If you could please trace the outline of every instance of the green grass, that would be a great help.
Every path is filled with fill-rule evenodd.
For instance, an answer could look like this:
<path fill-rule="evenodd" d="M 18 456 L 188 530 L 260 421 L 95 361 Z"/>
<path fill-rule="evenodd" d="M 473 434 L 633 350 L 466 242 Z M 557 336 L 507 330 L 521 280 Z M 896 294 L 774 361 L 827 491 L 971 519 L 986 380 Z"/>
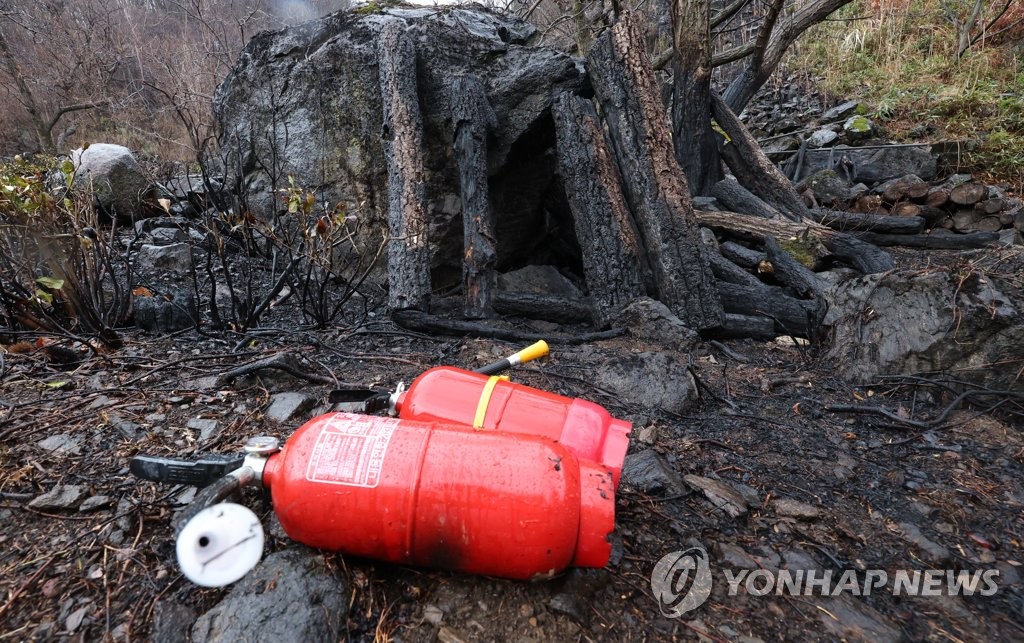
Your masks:
<path fill-rule="evenodd" d="M 872 105 L 868 115 L 883 124 L 890 137 L 911 141 L 922 125 L 930 125 L 926 140 L 973 140 L 977 142 L 958 170 L 976 173 L 990 181 L 1008 183 L 1019 191 L 1024 187 L 1024 47 L 1011 37 L 995 43 L 979 43 L 958 59 L 955 51 L 958 38 L 957 20 L 963 20 L 964 4 L 941 0 L 897 0 L 877 4 L 873 14 L 871 3 L 860 0 L 835 13 L 829 21 L 810 30 L 791 58 L 790 66 L 807 70 L 819 79 L 824 89 L 838 98 L 855 97 Z"/>

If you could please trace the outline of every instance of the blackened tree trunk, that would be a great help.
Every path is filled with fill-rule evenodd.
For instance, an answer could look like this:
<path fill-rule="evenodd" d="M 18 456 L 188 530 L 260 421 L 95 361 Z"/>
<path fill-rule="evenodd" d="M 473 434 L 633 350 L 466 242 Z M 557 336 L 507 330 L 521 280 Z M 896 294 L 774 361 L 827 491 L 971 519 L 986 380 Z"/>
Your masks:
<path fill-rule="evenodd" d="M 380 82 L 383 107 L 383 126 L 382 135 L 388 167 L 388 207 L 389 240 L 388 251 L 389 305 L 391 309 L 425 308 L 429 305 L 430 285 L 430 269 L 426 214 L 427 206 L 424 171 L 422 119 L 419 106 L 416 77 L 416 53 L 413 43 L 400 23 L 388 23 L 382 30 L 378 45 Z"/>
<path fill-rule="evenodd" d="M 673 42 L 677 54 L 674 58 L 672 120 L 676 158 L 683 169 L 692 195 L 708 195 L 715 184 L 723 178 L 716 139 L 710 125 L 711 101 L 711 71 L 710 0 L 675 0 L 672 4 Z"/>
<path fill-rule="evenodd" d="M 593 105 L 590 101 L 565 93 L 556 100 L 552 107 L 557 136 L 559 169 L 565 185 L 582 254 L 586 281 L 594 308 L 594 322 L 600 326 L 606 325 L 625 303 L 644 294 L 639 244 L 621 188 L 618 171 L 605 141 L 604 133 Z"/>
<path fill-rule="evenodd" d="M 463 281 L 464 289 L 464 313 L 467 318 L 484 318 L 492 315 L 492 295 L 495 285 L 496 246 L 493 220 L 489 203 L 487 160 L 487 138 L 489 130 L 495 126 L 495 116 L 479 79 L 474 76 L 460 76 L 452 85 L 452 114 L 455 131 L 454 148 L 459 167 L 464 229 Z"/>
<path fill-rule="evenodd" d="M 626 14 L 620 21 L 597 40 L 587 56 L 593 84 L 604 113 L 628 203 L 633 214 L 644 252 L 649 258 L 657 297 L 693 329 L 704 330 L 722 326 L 723 314 L 704 245 L 700 240 L 686 179 L 676 159 L 667 120 L 650 63 L 638 29 Z"/>

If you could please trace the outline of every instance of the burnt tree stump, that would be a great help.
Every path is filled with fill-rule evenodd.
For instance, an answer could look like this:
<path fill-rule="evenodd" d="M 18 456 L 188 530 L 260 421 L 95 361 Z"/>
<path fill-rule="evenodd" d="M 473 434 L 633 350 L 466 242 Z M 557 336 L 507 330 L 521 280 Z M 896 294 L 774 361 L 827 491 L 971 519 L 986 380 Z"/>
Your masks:
<path fill-rule="evenodd" d="M 559 169 L 565 183 L 578 241 L 582 250 L 584 271 L 594 310 L 594 323 L 603 327 L 628 302 L 644 294 L 639 244 L 621 188 L 621 183 L 593 103 L 565 92 L 554 103 L 552 108 L 557 138 Z"/>
<path fill-rule="evenodd" d="M 483 86 L 479 79 L 471 75 L 457 77 L 452 84 L 451 99 L 454 133 L 454 151 L 459 168 L 464 237 L 463 274 L 464 298 L 464 315 L 469 319 L 490 317 L 493 312 L 492 299 L 496 281 L 495 268 L 497 254 L 493 219 L 489 203 L 487 157 L 487 135 L 496 125 L 495 115 L 486 97 Z"/>
<path fill-rule="evenodd" d="M 694 330 L 709 330 L 723 325 L 723 311 L 705 248 L 700 239 L 686 179 L 676 159 L 663 103 L 639 29 L 627 15 L 598 39 L 586 56 L 592 82 L 604 114 L 627 202 L 632 212 L 641 243 L 641 253 L 649 258 L 656 296 Z"/>
<path fill-rule="evenodd" d="M 378 45 L 379 75 L 383 108 L 382 138 L 388 169 L 388 216 L 389 236 L 388 251 L 389 305 L 390 309 L 425 308 L 429 305 L 430 287 L 430 269 L 427 224 L 427 201 L 425 184 L 423 146 L 423 127 L 418 98 L 416 71 L 416 53 L 413 43 L 400 23 L 387 23 L 381 32 Z"/>

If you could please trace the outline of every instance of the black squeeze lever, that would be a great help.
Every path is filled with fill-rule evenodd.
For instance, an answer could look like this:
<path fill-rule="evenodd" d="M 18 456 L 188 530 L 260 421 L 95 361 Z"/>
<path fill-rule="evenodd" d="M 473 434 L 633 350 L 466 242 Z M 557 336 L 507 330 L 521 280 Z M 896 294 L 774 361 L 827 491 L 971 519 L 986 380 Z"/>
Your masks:
<path fill-rule="evenodd" d="M 243 465 L 245 454 L 207 454 L 194 461 L 188 461 L 144 455 L 136 456 L 130 461 L 129 470 L 135 477 L 157 482 L 188 485 L 198 487 L 205 487 L 222 478 L 227 474 Z"/>

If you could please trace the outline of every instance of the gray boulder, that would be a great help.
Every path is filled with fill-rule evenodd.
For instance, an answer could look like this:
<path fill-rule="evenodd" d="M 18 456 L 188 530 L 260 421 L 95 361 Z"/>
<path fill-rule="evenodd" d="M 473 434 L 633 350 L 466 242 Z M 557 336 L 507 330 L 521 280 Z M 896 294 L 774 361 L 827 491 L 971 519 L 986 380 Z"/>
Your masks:
<path fill-rule="evenodd" d="M 539 37 L 536 28 L 516 18 L 477 8 L 425 7 L 332 13 L 323 19 L 255 36 L 214 96 L 214 111 L 222 136 L 223 149 L 228 150 L 226 183 L 241 181 L 250 210 L 266 215 L 280 205 L 273 190 L 287 185 L 288 176 L 300 186 L 314 189 L 318 203 L 346 203 L 350 212 L 360 217 L 361 233 L 369 238 L 383 234 L 387 203 L 387 170 L 382 143 L 382 102 L 379 84 L 378 37 L 386 23 L 402 24 L 415 43 L 420 104 L 424 126 L 425 184 L 431 203 L 428 213 L 434 265 L 459 266 L 462 228 L 459 200 L 458 166 L 452 152 L 453 131 L 450 96 L 453 78 L 470 73 L 480 78 L 497 121 L 487 147 L 497 239 L 536 239 L 546 225 L 541 201 L 555 180 L 554 136 L 549 106 L 561 91 L 582 91 L 585 77 L 580 60 L 532 43 Z M 498 243 L 499 263 L 526 250 L 511 243 Z"/>
<path fill-rule="evenodd" d="M 660 409 L 679 414 L 685 413 L 696 400 L 696 385 L 683 360 L 668 352 L 645 352 L 609 358 L 594 369 L 594 380 L 597 385 L 614 393 L 626 401 L 648 409 Z"/>
<path fill-rule="evenodd" d="M 851 200 L 852 194 L 851 190 L 852 186 L 850 181 L 844 177 L 839 175 L 835 170 L 828 169 L 819 171 L 800 182 L 797 186 L 797 190 L 801 193 L 810 188 L 817 202 L 824 206 L 842 206 Z"/>
<path fill-rule="evenodd" d="M 798 181 L 824 170 L 834 169 L 853 183 L 861 182 L 871 184 L 912 174 L 926 181 L 934 179 L 937 171 L 937 159 L 928 146 L 916 147 L 887 146 L 883 147 L 859 148 L 840 145 L 831 148 L 807 149 L 799 176 L 793 178 Z M 787 162 L 787 170 L 795 171 L 798 160 L 795 156 Z"/>
<path fill-rule="evenodd" d="M 823 324 L 831 336 L 831 346 L 826 359 L 835 365 L 835 370 L 853 383 L 867 384 L 882 375 L 952 373 L 956 378 L 999 389 L 1024 389 L 1024 381 L 1019 376 L 1020 363 L 1024 360 L 1024 324 L 1018 309 L 987 275 L 974 271 L 961 280 L 955 275 L 937 271 L 927 273 L 899 272 L 869 275 L 845 282 L 827 293 L 830 307 Z"/>
<path fill-rule="evenodd" d="M 271 555 L 234 586 L 225 599 L 197 620 L 191 630 L 191 639 L 197 643 L 209 641 L 269 642 L 288 641 L 321 641 L 338 640 L 347 615 L 347 591 L 342 582 L 335 578 L 326 564 L 323 556 L 303 547 L 293 547 Z"/>
<path fill-rule="evenodd" d="M 109 215 L 130 219 L 138 215 L 142 196 L 149 189 L 150 183 L 131 150 L 120 145 L 97 143 L 72 151 L 71 158 L 74 168 L 73 186 L 77 190 L 91 190 L 95 206 Z"/>

